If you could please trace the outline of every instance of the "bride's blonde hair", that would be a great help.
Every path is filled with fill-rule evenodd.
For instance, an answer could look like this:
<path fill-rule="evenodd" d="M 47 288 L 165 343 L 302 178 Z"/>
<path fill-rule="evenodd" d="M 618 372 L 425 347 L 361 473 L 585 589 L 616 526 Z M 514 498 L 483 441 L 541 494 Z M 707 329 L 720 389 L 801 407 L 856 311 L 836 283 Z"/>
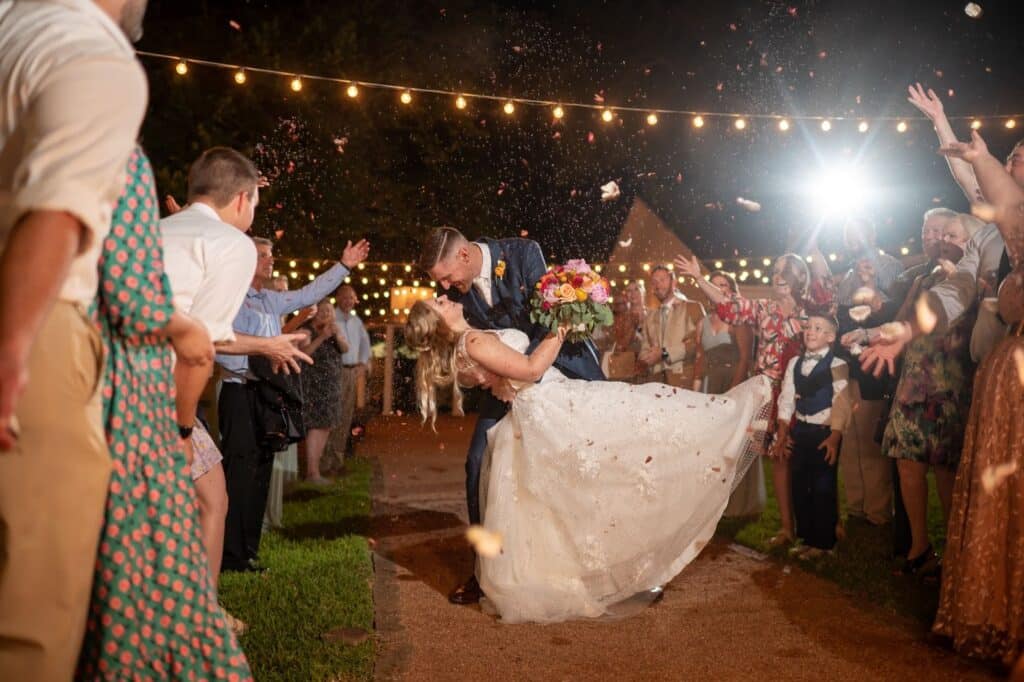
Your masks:
<path fill-rule="evenodd" d="M 412 306 L 404 332 L 406 344 L 418 353 L 415 371 L 415 384 L 419 409 L 424 421 L 430 420 L 432 428 L 435 424 L 437 411 L 436 392 L 438 388 L 452 386 L 452 410 L 454 414 L 462 414 L 462 395 L 458 382 L 458 370 L 456 358 L 459 336 L 448 327 L 438 313 L 424 301 L 418 301 Z"/>

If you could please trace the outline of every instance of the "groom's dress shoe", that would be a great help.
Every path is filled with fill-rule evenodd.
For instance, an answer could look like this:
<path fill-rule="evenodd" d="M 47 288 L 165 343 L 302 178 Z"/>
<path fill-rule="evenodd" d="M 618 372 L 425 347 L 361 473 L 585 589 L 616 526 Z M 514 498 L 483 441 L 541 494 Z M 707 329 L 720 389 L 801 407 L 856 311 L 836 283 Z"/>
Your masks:
<path fill-rule="evenodd" d="M 472 576 L 463 584 L 457 587 L 449 594 L 448 598 L 451 603 L 459 605 L 466 605 L 478 603 L 483 595 L 481 588 L 475 576 Z"/>

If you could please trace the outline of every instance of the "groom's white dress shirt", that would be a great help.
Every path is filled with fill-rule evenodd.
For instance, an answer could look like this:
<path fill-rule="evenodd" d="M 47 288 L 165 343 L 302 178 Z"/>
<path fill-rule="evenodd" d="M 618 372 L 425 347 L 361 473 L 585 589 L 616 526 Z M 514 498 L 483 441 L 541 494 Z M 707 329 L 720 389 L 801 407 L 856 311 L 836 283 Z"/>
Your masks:
<path fill-rule="evenodd" d="M 486 303 L 488 307 L 493 307 L 491 273 L 492 275 L 492 259 L 489 247 L 486 243 L 474 243 L 481 251 L 482 256 L 481 271 L 472 283 Z"/>
<path fill-rule="evenodd" d="M 165 268 L 173 291 L 175 308 L 204 323 L 214 343 L 234 340 L 233 323 L 241 308 L 255 272 L 257 253 L 253 241 L 245 233 L 221 220 L 212 207 L 198 202 L 160 221 L 165 258 Z"/>

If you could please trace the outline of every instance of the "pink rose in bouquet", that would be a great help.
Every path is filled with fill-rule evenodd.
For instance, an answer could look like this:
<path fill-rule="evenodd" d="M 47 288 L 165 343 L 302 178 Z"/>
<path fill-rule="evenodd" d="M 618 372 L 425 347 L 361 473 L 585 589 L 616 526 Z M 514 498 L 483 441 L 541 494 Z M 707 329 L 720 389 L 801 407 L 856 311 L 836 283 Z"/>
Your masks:
<path fill-rule="evenodd" d="M 573 259 L 562 265 L 552 266 L 537 283 L 535 295 L 531 301 L 531 320 L 548 328 L 554 333 L 561 326 L 569 326 L 567 341 L 578 342 L 589 338 L 596 327 L 610 325 L 612 321 L 611 310 L 607 304 L 610 294 L 610 287 L 608 281 L 581 259 Z"/>

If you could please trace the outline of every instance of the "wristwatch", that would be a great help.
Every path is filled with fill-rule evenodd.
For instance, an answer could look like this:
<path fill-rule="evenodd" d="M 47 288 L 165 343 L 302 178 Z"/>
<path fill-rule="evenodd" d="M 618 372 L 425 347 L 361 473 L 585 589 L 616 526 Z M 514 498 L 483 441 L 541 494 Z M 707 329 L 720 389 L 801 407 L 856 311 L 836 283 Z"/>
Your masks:
<path fill-rule="evenodd" d="M 194 429 L 194 425 L 188 426 L 183 426 L 179 424 L 178 427 L 178 431 L 181 439 L 189 439 L 192 434 Z"/>

